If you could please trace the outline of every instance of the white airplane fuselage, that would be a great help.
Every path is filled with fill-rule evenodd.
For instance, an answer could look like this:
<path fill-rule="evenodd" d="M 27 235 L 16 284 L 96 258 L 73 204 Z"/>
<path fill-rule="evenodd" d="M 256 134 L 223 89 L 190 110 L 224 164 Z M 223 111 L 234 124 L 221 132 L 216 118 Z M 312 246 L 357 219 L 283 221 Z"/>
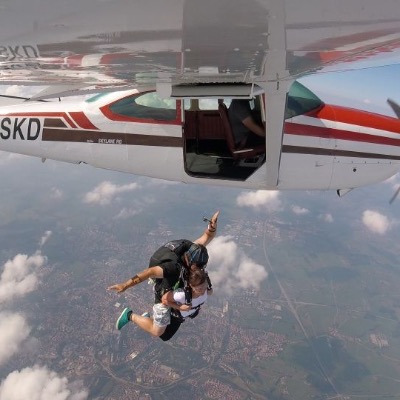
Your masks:
<path fill-rule="evenodd" d="M 176 115 L 166 120 L 149 117 L 135 117 L 124 114 L 118 114 L 112 106 L 122 99 L 135 98 L 142 93 L 135 90 L 102 95 L 88 101 L 27 102 L 0 108 L 0 150 L 73 163 L 85 163 L 96 167 L 179 182 L 221 185 L 254 189 L 349 189 L 382 181 L 397 173 L 400 159 L 400 121 L 389 117 L 337 106 L 323 104 L 315 110 L 285 119 L 279 166 L 279 177 L 277 186 L 267 185 L 267 163 L 261 161 L 243 177 L 238 177 L 234 168 L 231 175 L 224 175 L 224 162 L 241 171 L 248 169 L 247 161 L 233 162 L 228 156 L 207 151 L 202 154 L 190 153 L 185 122 L 187 111 L 183 110 L 183 101 L 177 100 L 175 109 Z M 209 167 L 197 170 L 192 164 L 193 155 L 197 164 L 205 163 Z"/>

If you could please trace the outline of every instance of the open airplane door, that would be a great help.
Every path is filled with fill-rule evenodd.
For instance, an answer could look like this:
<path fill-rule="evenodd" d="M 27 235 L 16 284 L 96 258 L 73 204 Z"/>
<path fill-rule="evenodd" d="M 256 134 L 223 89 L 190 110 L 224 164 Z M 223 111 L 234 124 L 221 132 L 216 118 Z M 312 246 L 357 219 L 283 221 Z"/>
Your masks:
<path fill-rule="evenodd" d="M 184 168 L 187 175 L 186 182 L 193 182 L 200 178 L 216 180 L 233 180 L 245 181 L 265 163 L 265 145 L 261 145 L 258 154 L 252 153 L 244 154 L 244 150 L 235 151 L 231 145 L 231 135 L 227 113 L 227 108 L 233 99 L 248 99 L 251 103 L 253 113 L 260 123 L 265 121 L 263 92 L 261 88 L 255 85 L 235 84 L 207 85 L 201 85 L 170 87 L 168 92 L 161 93 L 163 96 L 182 100 L 182 123 L 184 158 Z"/>

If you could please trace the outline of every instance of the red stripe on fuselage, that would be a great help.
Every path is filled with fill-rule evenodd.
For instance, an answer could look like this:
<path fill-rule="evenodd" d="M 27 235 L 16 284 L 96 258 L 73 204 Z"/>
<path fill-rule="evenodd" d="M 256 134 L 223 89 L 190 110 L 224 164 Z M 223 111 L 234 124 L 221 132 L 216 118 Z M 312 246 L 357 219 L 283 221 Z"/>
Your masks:
<path fill-rule="evenodd" d="M 400 134 L 398 139 L 385 137 L 356 132 L 324 127 L 319 127 L 295 123 L 286 122 L 284 128 L 285 134 L 316 137 L 327 139 L 347 140 L 348 141 L 371 143 L 383 145 L 400 146 Z"/>
<path fill-rule="evenodd" d="M 66 113 L 62 112 L 32 112 L 28 113 L 9 113 L 1 114 L 0 117 L 4 116 L 13 117 L 24 117 L 28 118 L 33 117 L 54 118 L 58 117 L 59 118 L 64 118 L 67 123 L 73 128 L 77 128 L 77 126 L 71 118 Z"/>
<path fill-rule="evenodd" d="M 365 111 L 345 107 L 334 105 L 326 105 L 314 113 L 306 114 L 306 115 L 320 119 L 322 119 L 355 125 L 387 131 L 400 134 L 400 119 L 395 118 Z"/>
<path fill-rule="evenodd" d="M 83 112 L 70 112 L 69 114 L 71 118 L 75 121 L 78 126 L 84 129 L 93 130 L 97 130 L 98 128 L 92 124 L 92 123 Z"/>

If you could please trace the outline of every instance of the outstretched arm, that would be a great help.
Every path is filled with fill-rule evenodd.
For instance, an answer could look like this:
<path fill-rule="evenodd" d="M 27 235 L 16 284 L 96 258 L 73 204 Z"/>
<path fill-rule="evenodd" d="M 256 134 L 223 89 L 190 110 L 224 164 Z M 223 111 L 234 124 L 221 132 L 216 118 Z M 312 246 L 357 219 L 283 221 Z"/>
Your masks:
<path fill-rule="evenodd" d="M 194 243 L 200 244 L 205 246 L 209 243 L 210 243 L 212 239 L 216 236 L 217 224 L 218 217 L 220 212 L 218 210 L 212 217 L 210 221 L 211 221 L 208 225 L 202 236 L 195 240 Z"/>
<path fill-rule="evenodd" d="M 146 269 L 140 272 L 136 275 L 125 282 L 113 285 L 108 287 L 107 290 L 113 290 L 119 293 L 123 292 L 129 288 L 134 286 L 149 278 L 163 278 L 163 269 L 159 266 L 155 266 Z"/>

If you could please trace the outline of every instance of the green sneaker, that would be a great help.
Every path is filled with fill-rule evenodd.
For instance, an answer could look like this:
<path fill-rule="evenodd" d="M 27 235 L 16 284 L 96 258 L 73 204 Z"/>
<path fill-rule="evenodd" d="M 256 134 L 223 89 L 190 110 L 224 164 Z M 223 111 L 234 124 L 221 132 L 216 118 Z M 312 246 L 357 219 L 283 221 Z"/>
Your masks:
<path fill-rule="evenodd" d="M 119 330 L 128 323 L 130 322 L 130 321 L 129 317 L 132 312 L 133 311 L 128 308 L 125 308 L 120 315 L 116 323 L 116 328 Z"/>

